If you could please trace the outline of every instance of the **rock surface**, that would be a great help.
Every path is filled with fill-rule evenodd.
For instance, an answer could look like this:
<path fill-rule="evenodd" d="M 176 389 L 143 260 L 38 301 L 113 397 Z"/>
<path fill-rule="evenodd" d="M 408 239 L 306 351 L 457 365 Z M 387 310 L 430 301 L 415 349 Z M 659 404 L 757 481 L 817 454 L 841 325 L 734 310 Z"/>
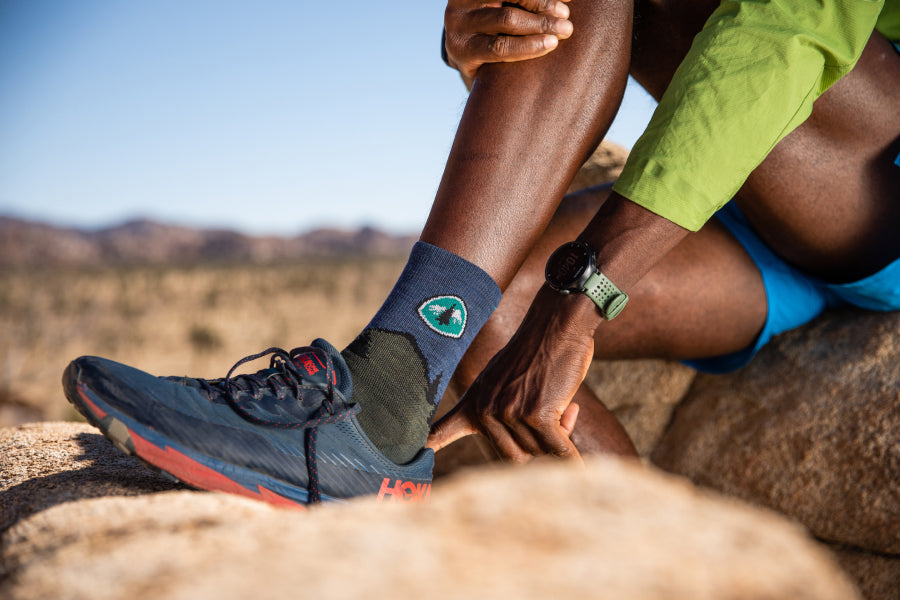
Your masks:
<path fill-rule="evenodd" d="M 566 193 L 569 193 L 594 186 L 613 182 L 620 175 L 628 156 L 628 150 L 614 143 L 604 140 L 577 172 Z"/>
<path fill-rule="evenodd" d="M 728 376 L 698 376 L 685 402 L 677 409 L 674 421 L 654 454 L 654 461 L 664 469 L 687 476 L 697 483 L 776 510 L 797 519 L 823 540 L 881 553 L 900 555 L 900 338 L 900 313 L 878 314 L 847 311 L 829 314 L 808 326 L 775 339 L 747 368 Z"/>
<path fill-rule="evenodd" d="M 648 456 L 658 444 L 670 421 L 674 410 L 688 391 L 696 375 L 696 371 L 679 363 L 661 360 L 630 360 L 626 361 L 594 361 L 585 380 L 586 384 L 603 403 L 614 413 L 630 436 L 641 456 Z"/>
<path fill-rule="evenodd" d="M 42 423 L 24 425 L 14 428 L 0 429 L 0 533 L 29 515 L 59 504 L 94 497 L 144 494 L 150 492 L 177 489 L 182 487 L 143 467 L 139 461 L 114 450 L 109 442 L 94 428 L 86 424 L 74 423 Z"/>
<path fill-rule="evenodd" d="M 839 563 L 855 582 L 866 599 L 870 600 L 900 600 L 900 556 L 881 555 L 849 548 L 834 548 L 833 553 Z"/>
<path fill-rule="evenodd" d="M 77 500 L 62 494 L 54 507 L 48 494 L 42 511 L 27 506 L 1 538 L 0 596 L 14 600 L 37 598 L 230 598 L 295 596 L 357 598 L 436 595 L 440 597 L 597 598 L 655 599 L 847 599 L 859 597 L 829 556 L 798 527 L 775 515 L 701 492 L 686 482 L 633 463 L 597 458 L 583 467 L 546 463 L 519 469 L 494 469 L 468 473 L 437 486 L 429 506 L 379 505 L 367 499 L 306 512 L 281 510 L 236 497 L 180 490 L 130 497 L 87 497 L 136 489 L 146 476 L 139 470 L 120 472 L 120 486 Z M 3 431 L 0 451 L 21 446 L 24 428 L 33 451 L 17 454 L 17 472 L 0 486 L 3 503 L 22 494 L 27 473 L 58 473 L 68 454 L 73 478 L 81 478 L 83 489 L 109 483 L 84 465 L 110 464 L 112 445 L 86 443 L 90 427 L 70 424 L 21 428 Z M 46 446 L 50 468 L 41 467 Z"/>

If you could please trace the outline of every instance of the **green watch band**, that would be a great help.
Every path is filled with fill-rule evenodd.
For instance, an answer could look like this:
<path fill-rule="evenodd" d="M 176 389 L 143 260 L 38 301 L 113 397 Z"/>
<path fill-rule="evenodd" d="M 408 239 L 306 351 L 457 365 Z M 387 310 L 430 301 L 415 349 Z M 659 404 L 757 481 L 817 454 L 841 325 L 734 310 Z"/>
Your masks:
<path fill-rule="evenodd" d="M 627 294 L 623 292 L 602 273 L 600 271 L 596 271 L 589 276 L 584 285 L 584 293 L 596 304 L 600 311 L 602 317 L 607 320 L 615 318 L 624 308 L 628 300 Z"/>

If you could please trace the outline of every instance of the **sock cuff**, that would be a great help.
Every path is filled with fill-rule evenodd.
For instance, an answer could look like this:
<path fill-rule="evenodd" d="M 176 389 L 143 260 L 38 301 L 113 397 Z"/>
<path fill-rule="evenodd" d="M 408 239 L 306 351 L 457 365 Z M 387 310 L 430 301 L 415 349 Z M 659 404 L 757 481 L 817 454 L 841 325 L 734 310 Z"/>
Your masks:
<path fill-rule="evenodd" d="M 451 252 L 424 242 L 418 242 L 413 247 L 408 262 L 389 296 L 367 327 L 342 353 L 353 379 L 355 398 L 362 408 L 358 422 L 374 444 L 392 461 L 402 463 L 410 461 L 426 442 L 431 418 L 461 358 L 499 303 L 501 296 L 500 288 L 483 269 Z"/>
<path fill-rule="evenodd" d="M 457 364 L 472 341 L 498 305 L 501 298 L 501 291 L 493 280 L 483 269 L 451 252 L 424 242 L 417 242 L 401 275 L 385 302 L 364 331 L 364 335 L 369 339 L 390 334 L 396 343 L 401 343 L 397 336 L 406 337 L 420 357 L 426 371 L 425 376 L 430 385 L 436 385 L 432 398 L 439 398 Z"/>
<path fill-rule="evenodd" d="M 414 245 L 409 258 L 407 269 L 420 270 L 434 272 L 444 272 L 447 276 L 446 284 L 450 285 L 457 284 L 467 288 L 467 295 L 470 295 L 492 314 L 499 304 L 502 294 L 498 286 L 488 273 L 473 263 L 449 251 L 422 241 L 417 241 Z"/>

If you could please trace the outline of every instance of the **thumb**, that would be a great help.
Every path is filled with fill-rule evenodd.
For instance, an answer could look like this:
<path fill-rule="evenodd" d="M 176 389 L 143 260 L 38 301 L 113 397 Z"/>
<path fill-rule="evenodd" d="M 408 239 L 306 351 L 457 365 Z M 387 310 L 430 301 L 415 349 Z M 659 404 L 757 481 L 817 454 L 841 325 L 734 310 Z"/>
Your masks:
<path fill-rule="evenodd" d="M 560 425 L 567 435 L 571 436 L 575 427 L 580 408 L 578 404 L 571 402 L 560 417 Z"/>
<path fill-rule="evenodd" d="M 459 402 L 456 406 L 433 425 L 425 447 L 432 449 L 436 452 L 462 438 L 479 432 L 463 408 L 463 402 Z"/>

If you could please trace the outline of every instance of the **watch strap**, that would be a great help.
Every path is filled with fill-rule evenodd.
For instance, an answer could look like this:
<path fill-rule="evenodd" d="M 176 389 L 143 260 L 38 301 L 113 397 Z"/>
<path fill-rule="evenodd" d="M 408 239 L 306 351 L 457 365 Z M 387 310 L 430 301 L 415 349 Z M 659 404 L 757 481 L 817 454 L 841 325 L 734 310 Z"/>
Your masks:
<path fill-rule="evenodd" d="M 628 300 L 628 296 L 623 292 L 602 273 L 598 270 L 588 277 L 584 285 L 584 293 L 597 305 L 603 318 L 609 320 L 615 318 L 624 308 Z"/>

